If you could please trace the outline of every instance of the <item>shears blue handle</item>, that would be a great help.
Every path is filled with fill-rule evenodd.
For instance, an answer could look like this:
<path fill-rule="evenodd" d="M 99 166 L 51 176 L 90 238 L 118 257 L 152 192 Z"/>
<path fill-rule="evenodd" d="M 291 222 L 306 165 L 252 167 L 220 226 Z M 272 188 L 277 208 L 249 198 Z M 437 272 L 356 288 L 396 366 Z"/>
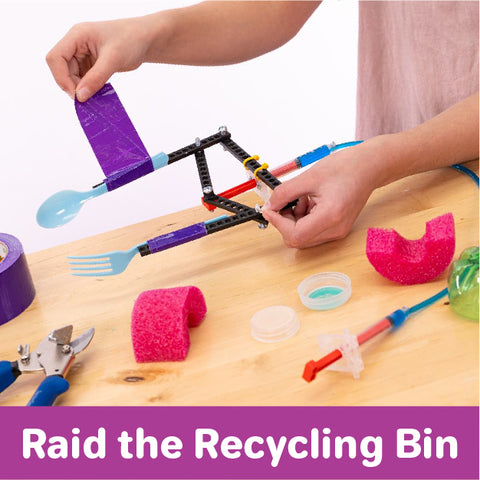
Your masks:
<path fill-rule="evenodd" d="M 69 382 L 61 376 L 51 376 L 45 378 L 39 386 L 29 402 L 28 402 L 27 406 L 49 406 L 53 405 L 58 396 L 66 392 L 69 388 Z M 12 363 L 5 361 L 0 361 L 0 393 L 9 387 L 17 378 L 13 372 Z"/>
<path fill-rule="evenodd" d="M 16 380 L 16 376 L 13 374 L 11 362 L 5 361 L 0 361 L 0 392 L 4 391 L 8 387 Z"/>
<path fill-rule="evenodd" d="M 69 388 L 69 382 L 64 378 L 60 376 L 51 376 L 45 378 L 39 386 L 29 402 L 28 402 L 27 406 L 52 406 L 58 396 L 66 392 Z"/>

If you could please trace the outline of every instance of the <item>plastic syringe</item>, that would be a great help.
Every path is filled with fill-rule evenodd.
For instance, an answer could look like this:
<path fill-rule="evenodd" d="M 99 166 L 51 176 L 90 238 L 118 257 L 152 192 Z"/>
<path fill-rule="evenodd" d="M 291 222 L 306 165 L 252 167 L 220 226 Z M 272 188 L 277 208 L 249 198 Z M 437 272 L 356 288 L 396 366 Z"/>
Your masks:
<path fill-rule="evenodd" d="M 359 346 L 383 332 L 392 328 L 397 328 L 401 326 L 405 320 L 415 313 L 427 307 L 448 294 L 448 289 L 446 288 L 435 295 L 421 302 L 410 308 L 406 307 L 399 309 L 388 315 L 356 336 Z M 343 357 L 342 351 L 340 346 L 317 361 L 310 361 L 305 365 L 302 377 L 308 382 L 314 381 L 317 373 L 326 368 Z"/>
<path fill-rule="evenodd" d="M 279 166 L 271 170 L 272 175 L 276 177 L 280 177 L 296 170 L 307 166 L 327 156 L 332 152 L 361 143 L 361 141 L 353 141 L 337 145 L 333 143 L 319 147 Z M 249 191 L 257 186 L 256 179 L 253 178 L 245 182 L 223 192 L 219 194 L 220 197 L 227 198 L 232 198 L 242 193 Z M 212 211 L 217 207 L 203 203 L 208 210 Z"/>

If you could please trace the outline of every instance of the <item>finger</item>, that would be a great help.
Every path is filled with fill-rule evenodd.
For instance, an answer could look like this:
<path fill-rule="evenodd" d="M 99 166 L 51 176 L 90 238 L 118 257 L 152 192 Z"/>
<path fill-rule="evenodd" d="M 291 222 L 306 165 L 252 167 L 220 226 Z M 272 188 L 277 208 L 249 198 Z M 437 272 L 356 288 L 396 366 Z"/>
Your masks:
<path fill-rule="evenodd" d="M 319 211 L 305 215 L 304 217 L 297 219 L 288 218 L 285 215 L 270 211 L 265 216 L 281 233 L 285 243 L 288 247 L 297 248 L 308 248 L 342 237 L 337 225 L 332 225 L 328 213 Z"/>
<path fill-rule="evenodd" d="M 266 209 L 270 210 L 279 211 L 283 208 L 290 202 L 300 197 L 307 196 L 311 191 L 313 187 L 312 182 L 310 181 L 308 176 L 300 175 L 299 176 L 285 182 L 274 189 L 270 198 L 266 205 Z"/>
<path fill-rule="evenodd" d="M 306 248 L 315 246 L 332 241 L 341 239 L 346 237 L 350 231 L 353 223 L 353 219 L 347 218 L 339 220 L 335 220 L 328 211 L 318 211 L 307 215 L 296 222 L 294 232 L 291 232 L 292 238 L 285 239 L 286 242 L 295 243 L 297 248 Z"/>
<path fill-rule="evenodd" d="M 291 238 L 296 222 L 292 214 L 281 214 L 273 211 L 269 211 L 268 213 L 264 214 L 264 218 L 270 222 L 281 234 L 284 238 L 285 242 L 287 238 Z"/>
<path fill-rule="evenodd" d="M 81 78 L 80 72 L 80 68 L 79 63 L 76 57 L 73 57 L 68 63 L 69 73 L 75 84 L 77 86 Z"/>
<path fill-rule="evenodd" d="M 306 248 L 319 244 L 314 240 L 316 239 L 311 237 L 312 233 L 312 225 L 301 225 L 306 222 L 304 218 L 297 221 L 283 214 L 269 211 L 268 218 L 271 224 L 279 231 L 282 236 L 286 246 L 292 248 Z"/>
<path fill-rule="evenodd" d="M 303 196 L 305 197 L 300 197 L 296 205 L 293 210 L 294 217 L 298 220 L 300 218 L 301 218 L 307 214 L 309 208 L 309 204 L 310 202 L 308 196 Z"/>
<path fill-rule="evenodd" d="M 70 73 L 69 62 L 72 58 L 74 54 L 74 50 L 68 45 L 65 46 L 61 45 L 57 45 L 47 54 L 46 59 L 47 63 L 54 78 L 59 87 L 73 98 L 75 93 L 76 84 Z"/>
<path fill-rule="evenodd" d="M 76 91 L 76 96 L 79 101 L 83 102 L 89 99 L 94 94 L 103 87 L 116 70 L 115 65 L 110 56 L 106 52 L 101 55 L 89 70 L 85 74 L 77 86 Z"/>
<path fill-rule="evenodd" d="M 91 69 L 95 62 L 95 60 L 92 55 L 89 54 L 89 55 L 81 57 L 82 58 L 77 58 L 78 72 L 79 77 L 81 78 L 86 75 L 87 72 Z"/>

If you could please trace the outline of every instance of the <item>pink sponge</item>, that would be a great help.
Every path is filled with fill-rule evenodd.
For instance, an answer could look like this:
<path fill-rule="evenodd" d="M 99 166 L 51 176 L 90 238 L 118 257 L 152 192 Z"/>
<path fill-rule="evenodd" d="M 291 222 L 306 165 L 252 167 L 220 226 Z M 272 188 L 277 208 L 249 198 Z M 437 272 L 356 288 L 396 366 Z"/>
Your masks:
<path fill-rule="evenodd" d="M 135 302 L 132 314 L 131 332 L 135 358 L 137 362 L 177 361 L 184 360 L 189 350 L 190 342 L 188 327 L 198 326 L 202 321 L 207 311 L 206 304 L 202 292 L 196 287 L 190 286 L 146 291 L 140 294 Z"/>
<path fill-rule="evenodd" d="M 395 230 L 389 229 L 369 228 L 367 235 L 366 253 L 370 262 L 378 273 L 391 280 L 401 284 L 408 285 L 423 283 L 430 281 L 442 273 L 449 265 L 454 255 L 455 245 L 454 218 L 451 212 L 433 219 L 426 223 L 426 234 L 419 240 L 408 240 L 399 235 Z"/>

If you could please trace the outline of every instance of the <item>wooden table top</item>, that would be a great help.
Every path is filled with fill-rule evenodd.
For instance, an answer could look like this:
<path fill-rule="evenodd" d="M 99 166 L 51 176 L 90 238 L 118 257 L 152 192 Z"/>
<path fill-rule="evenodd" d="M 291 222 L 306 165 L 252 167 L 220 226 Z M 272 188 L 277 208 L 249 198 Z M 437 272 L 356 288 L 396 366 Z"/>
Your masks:
<path fill-rule="evenodd" d="M 445 298 L 407 321 L 400 329 L 373 340 L 361 347 L 365 368 L 357 380 L 347 373 L 323 371 L 309 384 L 301 378 L 305 362 L 321 358 L 316 336 L 322 333 L 340 333 L 346 328 L 355 335 L 401 306 L 412 306 L 446 287 L 447 271 L 430 283 L 414 286 L 400 286 L 381 277 L 370 264 L 365 254 L 366 231 L 370 227 L 393 228 L 406 238 L 415 239 L 424 236 L 426 222 L 447 212 L 453 212 L 456 229 L 456 259 L 465 248 L 478 244 L 478 190 L 470 178 L 451 169 L 442 169 L 407 178 L 374 192 L 348 238 L 306 250 L 287 249 L 273 226 L 261 231 L 251 222 L 148 257 L 136 256 L 124 273 L 112 277 L 83 278 L 70 275 L 66 256 L 92 254 L 128 248 L 145 240 L 213 217 L 201 206 L 29 255 L 28 260 L 37 292 L 33 304 L 17 318 L 0 327 L 0 359 L 16 360 L 16 345 L 29 342 L 33 349 L 50 330 L 72 322 L 75 336 L 93 326 L 96 333 L 89 347 L 77 357 L 67 376 L 72 388 L 57 400 L 57 405 L 313 405 L 478 405 L 479 379 L 478 322 L 469 321 L 455 314 Z M 139 294 L 145 290 L 196 285 L 205 295 L 208 312 L 203 324 L 190 330 L 191 348 L 185 361 L 137 364 L 134 359 L 130 330 L 132 307 Z M 298 297 L 297 286 L 306 277 L 321 271 L 339 271 L 348 275 L 352 282 L 352 296 L 346 304 L 333 310 L 322 312 L 306 309 Z M 271 344 L 257 342 L 250 335 L 250 319 L 257 310 L 272 305 L 285 305 L 294 309 L 300 322 L 300 331 L 288 340 Z M 42 374 L 22 376 L 0 396 L 0 405 L 25 405 L 42 379 Z M 251 205 L 259 201 L 252 192 L 240 200 Z M 478 161 L 468 165 L 478 172 Z"/>

